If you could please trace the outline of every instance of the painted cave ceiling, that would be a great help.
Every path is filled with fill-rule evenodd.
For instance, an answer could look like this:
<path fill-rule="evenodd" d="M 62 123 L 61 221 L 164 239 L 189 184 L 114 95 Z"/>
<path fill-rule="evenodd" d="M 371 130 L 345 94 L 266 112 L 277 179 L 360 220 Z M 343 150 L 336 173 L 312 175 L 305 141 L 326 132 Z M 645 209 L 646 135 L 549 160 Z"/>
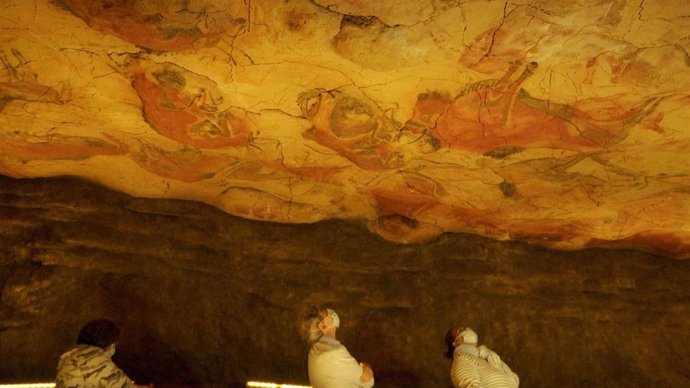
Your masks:
<path fill-rule="evenodd" d="M 0 91 L 0 174 L 18 178 L 77 176 L 135 196 L 202 201 L 239 217 L 285 223 L 310 223 L 332 218 L 362 222 L 374 233 L 394 242 L 415 243 L 432 240 L 445 232 L 477 234 L 503 240 L 518 240 L 558 249 L 579 249 L 592 246 L 630 247 L 690 259 L 690 3 L 685 0 L 490 1 L 486 0 L 100 0 L 5 0 L 1 2 Z"/>

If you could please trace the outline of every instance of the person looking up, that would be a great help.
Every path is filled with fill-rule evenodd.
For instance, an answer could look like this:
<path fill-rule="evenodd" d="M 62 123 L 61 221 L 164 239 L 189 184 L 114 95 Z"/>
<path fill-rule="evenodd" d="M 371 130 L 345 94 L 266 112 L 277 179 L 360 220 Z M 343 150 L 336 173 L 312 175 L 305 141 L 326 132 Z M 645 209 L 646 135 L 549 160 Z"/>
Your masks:
<path fill-rule="evenodd" d="M 310 382 L 313 388 L 371 388 L 374 384 L 374 376 L 371 367 L 363 362 L 358 362 L 336 338 L 336 333 L 340 325 L 340 319 L 337 313 L 331 309 L 319 309 L 317 318 L 312 322 L 318 329 L 318 338 L 313 341 L 308 358 L 308 372 Z"/>
<path fill-rule="evenodd" d="M 470 328 L 453 328 L 448 331 L 445 338 L 448 349 L 447 356 L 453 360 L 450 372 L 452 382 L 455 388 L 517 388 L 519 384 L 519 377 L 501 359 L 495 352 L 483 345 L 478 345 L 478 335 Z"/>

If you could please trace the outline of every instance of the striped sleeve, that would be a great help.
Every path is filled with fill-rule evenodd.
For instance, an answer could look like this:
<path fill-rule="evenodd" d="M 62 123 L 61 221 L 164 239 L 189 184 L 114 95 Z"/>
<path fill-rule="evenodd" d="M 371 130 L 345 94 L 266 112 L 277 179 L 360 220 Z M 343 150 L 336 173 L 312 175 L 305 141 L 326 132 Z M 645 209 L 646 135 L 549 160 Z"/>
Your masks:
<path fill-rule="evenodd" d="M 498 367 L 493 366 L 487 361 L 481 358 L 463 353 L 461 353 L 455 355 L 451 372 L 451 377 L 456 388 L 478 388 L 482 387 L 503 388 L 518 388 L 519 384 L 519 380 L 516 374 L 511 371 L 509 367 L 500 361 L 500 357 L 496 354 L 492 352 L 494 356 L 488 355 Z"/>
<path fill-rule="evenodd" d="M 496 353 L 489 349 L 484 346 L 482 347 L 485 348 L 480 350 L 480 355 L 487 361 L 490 366 L 503 373 L 506 381 L 511 380 L 514 385 L 510 385 L 518 388 L 519 384 L 519 378 L 517 374 L 513 372 L 509 366 L 501 360 L 500 356 Z"/>
<path fill-rule="evenodd" d="M 479 370 L 477 363 L 478 359 L 463 353 L 459 353 L 454 358 L 451 370 L 451 378 L 455 387 L 458 388 L 480 388 L 481 380 Z"/>

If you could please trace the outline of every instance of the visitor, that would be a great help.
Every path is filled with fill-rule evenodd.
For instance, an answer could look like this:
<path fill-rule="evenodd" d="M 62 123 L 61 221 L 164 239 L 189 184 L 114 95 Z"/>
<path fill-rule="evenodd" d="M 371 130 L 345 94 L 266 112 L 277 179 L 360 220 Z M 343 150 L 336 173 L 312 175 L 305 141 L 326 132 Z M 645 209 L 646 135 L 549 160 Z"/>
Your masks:
<path fill-rule="evenodd" d="M 497 354 L 484 345 L 478 346 L 478 335 L 470 328 L 455 328 L 449 330 L 446 335 L 446 343 L 448 347 L 447 356 L 452 359 L 451 378 L 455 388 L 517 388 L 519 384 L 519 377 L 501 359 Z"/>
<path fill-rule="evenodd" d="M 317 316 L 313 319 L 310 330 L 312 343 L 308 358 L 308 372 L 310 382 L 313 388 L 371 388 L 374 384 L 374 376 L 371 367 L 366 363 L 358 362 L 336 338 L 336 332 L 340 325 L 340 319 L 337 313 L 332 309 L 318 309 Z"/>
<path fill-rule="evenodd" d="M 98 319 L 88 323 L 80 330 L 77 340 L 77 345 L 60 356 L 57 369 L 56 388 L 87 388 L 97 387 L 130 388 L 145 387 L 136 384 L 120 369 L 114 363 L 111 358 L 115 352 L 117 339 L 120 332 L 117 326 L 111 321 L 104 319 Z"/>

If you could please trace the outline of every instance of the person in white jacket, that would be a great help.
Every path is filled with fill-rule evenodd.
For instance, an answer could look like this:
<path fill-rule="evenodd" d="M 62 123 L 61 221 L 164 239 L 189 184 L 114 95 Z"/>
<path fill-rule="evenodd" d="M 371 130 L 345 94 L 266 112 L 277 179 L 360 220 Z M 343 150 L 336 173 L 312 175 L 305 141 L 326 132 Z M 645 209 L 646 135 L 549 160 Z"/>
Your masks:
<path fill-rule="evenodd" d="M 470 328 L 455 328 L 449 330 L 446 336 L 446 341 L 449 351 L 447 355 L 453 358 L 450 374 L 455 388 L 517 388 L 519 384 L 519 376 L 513 372 L 509 366 L 502 361 L 499 355 L 483 345 L 478 346 L 478 335 Z"/>
<path fill-rule="evenodd" d="M 374 384 L 374 378 L 372 369 L 367 363 L 358 362 L 336 338 L 336 331 L 340 325 L 340 318 L 332 309 L 320 309 L 319 318 L 313 322 L 318 328 L 318 340 L 313 341 L 308 357 L 308 372 L 310 382 L 313 388 L 371 388 Z"/>

